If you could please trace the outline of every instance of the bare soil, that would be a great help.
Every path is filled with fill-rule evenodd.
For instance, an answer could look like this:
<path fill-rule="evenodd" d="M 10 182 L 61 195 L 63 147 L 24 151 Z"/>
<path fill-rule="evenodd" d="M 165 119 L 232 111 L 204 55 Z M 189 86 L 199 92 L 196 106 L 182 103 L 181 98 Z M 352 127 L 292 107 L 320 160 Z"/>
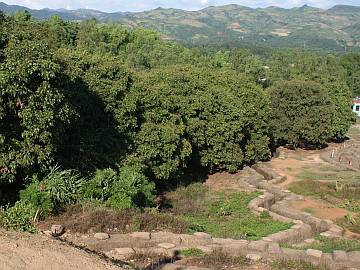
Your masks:
<path fill-rule="evenodd" d="M 96 256 L 69 246 L 60 242 L 41 235 L 34 235 L 22 233 L 0 231 L 0 269 L 5 270 L 9 269 L 14 270 L 70 270 L 119 270 L 124 268 L 118 267 Z"/>

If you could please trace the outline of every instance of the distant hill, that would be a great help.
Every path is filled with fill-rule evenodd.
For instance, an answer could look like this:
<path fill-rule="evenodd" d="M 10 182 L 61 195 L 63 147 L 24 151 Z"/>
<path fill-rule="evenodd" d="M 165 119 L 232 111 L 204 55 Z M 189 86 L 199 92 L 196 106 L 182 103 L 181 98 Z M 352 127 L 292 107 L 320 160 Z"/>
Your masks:
<path fill-rule="evenodd" d="M 342 51 L 360 51 L 360 7 L 341 5 L 325 10 L 308 6 L 286 9 L 275 7 L 260 8 L 254 9 L 237 5 L 230 5 L 215 7 L 210 7 L 197 11 L 189 11 L 174 9 L 166 9 L 160 8 L 149 11 L 135 13 L 125 12 L 107 13 L 99 11 L 86 9 L 72 10 L 53 10 L 49 9 L 33 10 L 19 6 L 7 5 L 0 2 L 0 9 L 7 13 L 13 13 L 20 10 L 27 10 L 34 18 L 44 19 L 57 15 L 66 20 L 74 20 L 78 21 L 93 18 L 103 21 L 113 21 L 129 27 L 142 27 L 155 29 L 163 34 L 164 38 L 178 40 L 188 44 L 197 45 L 261 46 L 282 47 L 290 48 L 297 47 L 313 49 L 320 49 Z"/>

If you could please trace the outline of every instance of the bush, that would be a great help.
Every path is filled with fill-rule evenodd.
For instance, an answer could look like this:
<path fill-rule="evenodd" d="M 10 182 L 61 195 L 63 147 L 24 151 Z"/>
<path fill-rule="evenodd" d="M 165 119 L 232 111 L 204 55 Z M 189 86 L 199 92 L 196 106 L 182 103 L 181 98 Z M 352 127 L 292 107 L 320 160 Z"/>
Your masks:
<path fill-rule="evenodd" d="M 77 202 L 82 191 L 82 187 L 83 179 L 76 173 L 72 170 L 65 170 L 61 171 L 58 167 L 52 167 L 50 172 L 43 180 L 44 190 L 49 193 L 50 196 L 56 206 L 60 206 L 65 204 L 69 204 Z"/>
<path fill-rule="evenodd" d="M 86 200 L 94 201 L 98 201 L 116 209 L 125 209 L 137 206 L 143 207 L 144 206 L 150 206 L 155 198 L 154 193 L 155 187 L 154 183 L 149 182 L 146 176 L 137 168 L 133 166 L 125 166 L 120 169 L 119 173 L 111 169 L 98 170 L 90 181 L 89 180 L 84 191 L 84 196 Z"/>
<path fill-rule="evenodd" d="M 79 198 L 82 187 L 82 179 L 71 170 L 60 171 L 58 167 L 51 168 L 50 173 L 40 182 L 35 178 L 31 184 L 27 186 L 24 190 L 20 191 L 20 200 L 16 202 L 14 206 L 4 208 L 0 210 L 0 226 L 9 229 L 34 232 L 36 228 L 31 224 L 40 219 L 44 218 L 56 208 L 60 208 L 67 204 L 75 203 Z"/>
<path fill-rule="evenodd" d="M 10 229 L 20 231 L 36 232 L 36 228 L 32 224 L 36 218 L 38 213 L 34 206 L 24 201 L 17 201 L 14 206 L 0 209 L 0 226 L 6 229 Z"/>
<path fill-rule="evenodd" d="M 84 197 L 87 199 L 94 200 L 98 200 L 103 202 L 108 200 L 111 196 L 112 192 L 112 188 L 113 184 L 117 181 L 117 176 L 118 178 L 117 172 L 112 169 L 106 169 L 102 170 L 96 170 L 96 171 L 93 177 L 86 183 L 86 187 L 84 189 Z"/>
<path fill-rule="evenodd" d="M 31 184 L 24 190 L 20 191 L 20 201 L 25 204 L 27 205 L 31 205 L 38 213 L 38 218 L 44 217 L 52 211 L 54 207 L 54 204 L 49 193 L 42 189 L 43 185 L 39 184 L 39 182 L 35 182 Z"/>

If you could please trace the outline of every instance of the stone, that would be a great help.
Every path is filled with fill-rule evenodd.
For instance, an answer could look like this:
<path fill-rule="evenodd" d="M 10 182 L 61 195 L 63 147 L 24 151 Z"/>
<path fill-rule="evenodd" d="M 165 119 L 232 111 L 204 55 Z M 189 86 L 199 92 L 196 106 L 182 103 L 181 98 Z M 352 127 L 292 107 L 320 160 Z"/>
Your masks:
<path fill-rule="evenodd" d="M 65 229 L 63 225 L 52 225 L 51 230 L 52 236 L 56 236 L 54 237 L 61 236 L 65 231 Z"/>
<path fill-rule="evenodd" d="M 342 235 L 344 231 L 343 228 L 342 228 L 338 226 L 333 226 L 328 230 L 331 232 L 338 235 Z"/>
<path fill-rule="evenodd" d="M 214 250 L 214 248 L 210 246 L 197 246 L 196 249 L 200 250 L 205 253 L 209 253 L 208 254 L 213 252 Z"/>
<path fill-rule="evenodd" d="M 113 256 L 114 257 L 118 259 L 123 259 L 135 253 L 134 249 L 130 248 L 117 248 L 113 251 L 115 252 L 112 252 Z"/>
<path fill-rule="evenodd" d="M 211 239 L 212 237 L 210 234 L 202 232 L 196 232 L 195 231 L 194 236 L 202 238 Z"/>
<path fill-rule="evenodd" d="M 269 237 L 263 237 L 262 240 L 268 242 L 273 242 L 273 239 Z"/>
<path fill-rule="evenodd" d="M 175 248 L 177 246 L 171 243 L 161 243 L 157 245 L 159 246 L 158 247 L 162 248 L 167 249 Z"/>
<path fill-rule="evenodd" d="M 256 262 L 261 260 L 262 258 L 262 256 L 257 254 L 248 254 L 247 253 L 246 258 L 252 261 L 256 261 Z"/>
<path fill-rule="evenodd" d="M 305 239 L 303 242 L 306 244 L 312 244 L 320 242 L 319 241 L 315 239 Z"/>
<path fill-rule="evenodd" d="M 216 244 L 230 244 L 234 242 L 235 241 L 234 239 L 226 238 L 213 238 L 213 243 Z"/>
<path fill-rule="evenodd" d="M 261 251 L 266 251 L 269 243 L 264 241 L 260 241 L 262 240 L 258 241 L 253 241 L 249 243 L 248 248 L 252 250 Z"/>
<path fill-rule="evenodd" d="M 207 237 L 199 237 L 194 235 L 190 235 L 182 234 L 180 235 L 179 236 L 180 240 L 179 244 L 188 246 L 189 247 L 195 247 L 201 245 L 207 245 L 212 243 L 212 239 Z M 163 242 L 172 242 L 165 239 Z"/>
<path fill-rule="evenodd" d="M 336 262 L 337 261 L 343 262 L 348 260 L 347 253 L 345 251 L 341 250 L 337 250 L 333 251 L 333 258 Z"/>
<path fill-rule="evenodd" d="M 298 250 L 287 248 L 281 248 L 282 253 L 283 254 L 279 257 L 284 258 L 287 260 L 300 260 L 305 258 L 306 254 L 304 250 Z"/>
<path fill-rule="evenodd" d="M 324 232 L 320 233 L 320 236 L 327 237 L 332 237 L 330 236 L 332 235 L 327 232 Z"/>
<path fill-rule="evenodd" d="M 348 252 L 347 255 L 348 255 L 348 259 L 351 261 L 356 262 L 360 264 L 360 252 L 358 251 L 351 251 L 353 252 Z"/>
<path fill-rule="evenodd" d="M 151 238 L 151 236 L 149 232 L 133 232 L 135 233 L 131 233 L 130 236 L 136 238 L 138 238 L 146 240 L 150 240 Z"/>
<path fill-rule="evenodd" d="M 47 236 L 52 237 L 53 235 L 51 230 L 45 230 L 47 231 L 43 231 L 42 233 Z"/>
<path fill-rule="evenodd" d="M 281 253 L 281 249 L 278 243 L 270 243 L 268 247 L 268 252 L 271 254 L 277 254 Z"/>
<path fill-rule="evenodd" d="M 182 243 L 181 235 L 176 234 L 168 232 L 155 232 L 151 233 L 151 240 L 152 240 L 159 243 L 164 242 L 169 242 L 177 245 Z M 197 238 L 193 236 L 192 236 L 190 237 Z M 199 245 L 201 245 L 200 243 Z"/>
<path fill-rule="evenodd" d="M 106 233 L 96 233 L 94 236 L 95 239 L 100 240 L 106 240 L 110 238 L 110 235 Z"/>
<path fill-rule="evenodd" d="M 320 259 L 322 255 L 322 251 L 313 249 L 307 249 L 306 252 L 307 255 L 312 257 Z"/>

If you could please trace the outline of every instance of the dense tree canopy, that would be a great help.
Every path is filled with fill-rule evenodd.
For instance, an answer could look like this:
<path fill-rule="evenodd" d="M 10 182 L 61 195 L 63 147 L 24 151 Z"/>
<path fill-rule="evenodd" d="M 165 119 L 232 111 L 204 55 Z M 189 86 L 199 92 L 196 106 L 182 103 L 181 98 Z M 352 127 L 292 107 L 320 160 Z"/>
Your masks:
<path fill-rule="evenodd" d="M 58 165 L 64 169 L 75 170 L 85 177 L 92 176 L 97 170 L 129 166 L 140 176 L 142 172 L 151 180 L 160 182 L 173 180 L 186 169 L 201 166 L 211 170 L 235 171 L 246 165 L 269 158 L 271 143 L 312 144 L 322 144 L 329 140 L 343 137 L 354 119 L 350 109 L 352 93 L 358 93 L 359 55 L 338 56 L 312 52 L 278 51 L 257 55 L 246 49 L 187 48 L 177 43 L 163 40 L 159 34 L 145 29 L 128 29 L 113 23 L 99 23 L 95 19 L 78 23 L 66 22 L 57 17 L 42 21 L 33 20 L 27 13 L 20 13 L 14 16 L 0 14 L 0 178 L 3 184 L 15 181 L 24 184 L 35 176 L 39 178 L 47 173 L 51 166 Z"/>
<path fill-rule="evenodd" d="M 324 143 L 331 137 L 331 119 L 334 108 L 330 98 L 325 89 L 318 83 L 314 82 L 293 80 L 294 81 L 287 81 L 279 82 L 269 89 L 272 113 L 271 118 L 271 125 L 275 141 L 281 144 L 287 143 L 296 146 L 309 144 L 316 145 Z"/>

